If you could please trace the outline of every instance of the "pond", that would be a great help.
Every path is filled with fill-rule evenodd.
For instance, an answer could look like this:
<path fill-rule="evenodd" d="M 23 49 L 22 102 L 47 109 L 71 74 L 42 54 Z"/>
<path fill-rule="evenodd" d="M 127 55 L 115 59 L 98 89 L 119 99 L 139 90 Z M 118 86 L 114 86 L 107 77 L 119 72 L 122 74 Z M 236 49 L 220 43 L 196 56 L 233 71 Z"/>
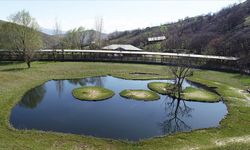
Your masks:
<path fill-rule="evenodd" d="M 51 80 L 42 85 L 35 88 L 27 92 L 19 103 L 12 109 L 10 121 L 13 126 L 18 129 L 34 129 L 46 131 L 51 131 L 87 135 L 98 137 L 136 141 L 157 136 L 166 135 L 177 132 L 190 131 L 194 129 L 198 129 L 219 126 L 219 122 L 224 118 L 227 113 L 226 105 L 222 101 L 214 103 L 195 102 L 179 100 L 179 101 L 165 95 L 160 95 L 160 99 L 155 101 L 140 101 L 123 98 L 118 93 L 125 89 L 147 89 L 147 84 L 154 81 L 173 82 L 169 80 L 126 80 L 109 76 L 97 77 L 69 80 Z M 85 86 L 90 85 L 101 86 L 112 90 L 116 93 L 112 98 L 102 101 L 82 101 L 75 99 L 72 95 L 72 90 L 77 87 Z M 184 87 L 197 85 L 185 81 Z"/>

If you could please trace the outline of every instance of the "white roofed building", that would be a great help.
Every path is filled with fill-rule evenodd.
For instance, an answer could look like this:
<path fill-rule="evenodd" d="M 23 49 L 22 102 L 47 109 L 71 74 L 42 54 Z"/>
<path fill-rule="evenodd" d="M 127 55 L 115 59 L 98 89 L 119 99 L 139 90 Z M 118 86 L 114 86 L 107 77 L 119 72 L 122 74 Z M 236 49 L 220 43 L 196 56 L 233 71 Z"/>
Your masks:
<path fill-rule="evenodd" d="M 143 50 L 132 45 L 126 44 L 111 44 L 113 45 L 106 46 L 101 49 L 106 50 L 112 50 L 127 51 L 139 51 Z"/>
<path fill-rule="evenodd" d="M 153 42 L 162 41 L 166 39 L 166 37 L 164 36 L 159 36 L 157 37 L 149 37 L 148 40 L 149 42 Z"/>

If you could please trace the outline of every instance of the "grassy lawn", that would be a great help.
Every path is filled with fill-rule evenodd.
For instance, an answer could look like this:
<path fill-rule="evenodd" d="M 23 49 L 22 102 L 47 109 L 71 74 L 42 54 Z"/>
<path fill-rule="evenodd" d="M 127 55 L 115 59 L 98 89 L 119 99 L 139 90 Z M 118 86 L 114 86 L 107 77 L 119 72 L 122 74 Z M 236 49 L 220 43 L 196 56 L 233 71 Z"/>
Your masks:
<path fill-rule="evenodd" d="M 220 127 L 198 130 L 186 133 L 179 133 L 169 136 L 159 137 L 137 142 L 131 142 L 97 138 L 88 136 L 50 132 L 46 132 L 33 130 L 15 130 L 9 123 L 9 118 L 11 110 L 15 105 L 19 101 L 26 91 L 52 79 L 68 79 L 107 75 L 128 79 L 134 79 L 171 78 L 165 66 L 132 64 L 106 63 L 69 62 L 34 62 L 31 69 L 26 69 L 26 64 L 22 63 L 1 62 L 0 65 L 0 149 L 68 149 L 144 149 L 188 149 L 192 148 L 203 149 L 250 149 L 250 95 L 242 93 L 242 90 L 246 89 L 250 84 L 250 77 L 241 75 L 234 73 L 227 73 L 211 71 L 195 71 L 194 76 L 188 79 L 190 80 L 201 83 L 215 89 L 223 98 L 228 107 L 229 113 L 226 118 L 221 121 Z M 134 72 L 146 73 L 144 74 L 134 74 Z M 154 73 L 159 75 L 152 75 Z"/>

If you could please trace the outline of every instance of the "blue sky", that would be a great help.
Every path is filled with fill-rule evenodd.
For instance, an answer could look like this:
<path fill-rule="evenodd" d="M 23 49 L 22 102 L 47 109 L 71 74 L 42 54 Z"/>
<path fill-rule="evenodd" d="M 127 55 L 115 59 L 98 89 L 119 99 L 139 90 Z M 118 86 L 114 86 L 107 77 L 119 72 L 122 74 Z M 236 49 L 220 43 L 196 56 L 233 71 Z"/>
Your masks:
<path fill-rule="evenodd" d="M 37 21 L 41 27 L 52 29 L 56 18 L 59 21 L 63 30 L 68 30 L 75 27 L 82 26 L 88 29 L 92 29 L 94 26 L 94 21 L 96 17 L 103 17 L 104 23 L 104 32 L 109 33 L 117 30 L 120 31 L 148 27 L 177 21 L 188 16 L 190 17 L 204 14 L 216 12 L 223 8 L 236 3 L 243 2 L 243 0 L 172 0 L 133 0 L 135 1 L 129 0 L 128 1 L 122 0 L 84 0 L 46 0 L 41 1 L 39 0 L 0 0 L 0 20 L 6 20 L 9 15 L 23 9 L 28 10 Z"/>

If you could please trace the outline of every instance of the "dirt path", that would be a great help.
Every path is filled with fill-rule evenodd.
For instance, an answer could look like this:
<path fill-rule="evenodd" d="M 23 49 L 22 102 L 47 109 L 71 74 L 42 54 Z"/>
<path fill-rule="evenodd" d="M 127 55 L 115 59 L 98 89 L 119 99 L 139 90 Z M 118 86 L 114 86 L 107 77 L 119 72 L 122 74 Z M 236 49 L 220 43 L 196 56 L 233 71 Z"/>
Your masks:
<path fill-rule="evenodd" d="M 238 90 L 238 92 L 242 93 L 246 100 L 248 100 L 250 103 L 250 93 L 249 95 L 246 91 L 242 90 Z"/>
<path fill-rule="evenodd" d="M 222 139 L 216 140 L 214 143 L 218 146 L 222 146 L 232 143 L 249 143 L 250 141 L 250 135 L 248 135 L 246 136 L 234 137 Z"/>
<path fill-rule="evenodd" d="M 245 91 L 244 90 L 232 87 L 229 88 L 229 89 L 234 91 L 243 96 L 244 98 L 245 99 L 241 99 L 245 101 L 249 104 L 250 107 L 250 94 Z"/>
<path fill-rule="evenodd" d="M 250 135 L 245 135 L 247 136 L 234 137 L 219 139 L 215 141 L 214 140 L 215 145 L 220 146 L 224 146 L 228 144 L 237 143 L 249 143 L 250 141 Z M 249 95 L 246 91 L 236 88 L 230 87 L 231 90 L 237 91 L 237 92 L 245 97 L 244 100 L 250 104 L 250 93 Z"/>

